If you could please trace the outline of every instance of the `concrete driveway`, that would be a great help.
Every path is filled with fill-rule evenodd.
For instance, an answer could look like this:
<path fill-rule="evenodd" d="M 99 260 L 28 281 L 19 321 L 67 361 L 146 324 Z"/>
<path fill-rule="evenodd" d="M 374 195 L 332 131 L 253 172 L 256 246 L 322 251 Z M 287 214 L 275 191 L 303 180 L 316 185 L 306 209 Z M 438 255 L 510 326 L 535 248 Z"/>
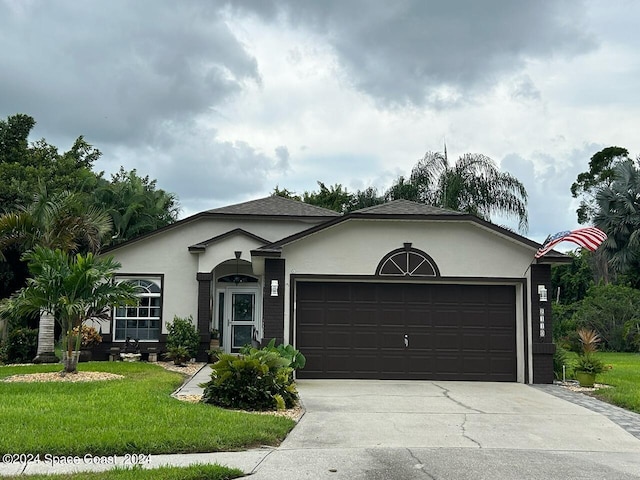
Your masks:
<path fill-rule="evenodd" d="M 600 414 L 523 384 L 409 381 L 302 380 L 297 383 L 307 412 L 283 444 L 264 459 L 251 478 L 256 480 L 265 479 L 474 479 L 640 479 L 640 440 Z"/>

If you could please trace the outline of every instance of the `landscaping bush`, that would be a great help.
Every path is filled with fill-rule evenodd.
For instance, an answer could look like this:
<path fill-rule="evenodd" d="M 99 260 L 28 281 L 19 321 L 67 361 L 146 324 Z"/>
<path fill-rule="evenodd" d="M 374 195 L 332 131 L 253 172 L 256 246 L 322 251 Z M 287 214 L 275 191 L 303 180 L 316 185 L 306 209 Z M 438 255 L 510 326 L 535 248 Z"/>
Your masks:
<path fill-rule="evenodd" d="M 275 345 L 276 340 L 274 337 L 262 350 L 274 352 L 287 359 L 291 362 L 289 366 L 294 370 L 301 369 L 306 365 L 306 359 L 302 353 L 289 344 L 283 344 Z M 248 346 L 246 346 L 240 349 L 241 353 L 245 354 L 249 354 L 258 350 Z"/>
<path fill-rule="evenodd" d="M 175 316 L 173 322 L 168 325 L 167 348 L 171 357 L 172 351 L 176 353 L 186 351 L 188 358 L 194 358 L 197 354 L 200 341 L 200 337 L 198 332 L 192 321 L 192 317 L 182 318 Z"/>
<path fill-rule="evenodd" d="M 638 351 L 635 333 L 640 331 L 640 291 L 629 287 L 609 284 L 595 286 L 589 289 L 588 294 L 578 307 L 572 318 L 578 328 L 594 329 L 598 332 L 602 340 L 602 349 L 612 351 Z"/>
<path fill-rule="evenodd" d="M 559 345 L 556 345 L 556 351 L 553 357 L 553 363 L 554 377 L 559 380 L 563 378 L 563 366 L 570 367 L 569 361 L 570 357 L 569 353 L 566 349 Z"/>
<path fill-rule="evenodd" d="M 1 341 L 0 339 L 0 364 L 4 364 L 9 363 L 8 360 L 8 344 L 6 340 L 2 339 Z"/>
<path fill-rule="evenodd" d="M 20 328 L 9 331 L 9 333 L 6 344 L 6 361 L 3 363 L 30 363 L 37 353 L 38 329 Z"/>
<path fill-rule="evenodd" d="M 227 408 L 234 408 L 246 410 L 270 410 L 294 407 L 298 396 L 293 380 L 293 369 L 291 365 L 291 360 L 282 355 L 276 347 L 268 347 L 259 350 L 253 349 L 238 356 L 227 354 L 220 354 L 219 359 L 212 367 L 212 380 L 206 384 L 203 396 L 203 402 Z"/>

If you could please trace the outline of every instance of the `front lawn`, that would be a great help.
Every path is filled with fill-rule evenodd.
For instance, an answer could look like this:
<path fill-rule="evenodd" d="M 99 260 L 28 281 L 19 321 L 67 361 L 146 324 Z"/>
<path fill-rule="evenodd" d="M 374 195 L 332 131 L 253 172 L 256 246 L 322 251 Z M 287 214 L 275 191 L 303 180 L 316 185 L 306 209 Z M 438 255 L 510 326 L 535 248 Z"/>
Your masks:
<path fill-rule="evenodd" d="M 54 382 L 44 383 L 0 383 L 0 453 L 71 455 L 111 455 L 210 452 L 242 449 L 262 445 L 277 445 L 293 427 L 294 421 L 281 417 L 228 411 L 210 405 L 186 403 L 170 397 L 171 392 L 180 386 L 184 376 L 151 364 L 116 362 L 91 362 L 78 365 L 80 371 L 98 371 L 124 375 L 125 379 L 83 383 Z M 15 374 L 60 371 L 61 365 L 35 365 L 31 366 L 0 366 L 0 379 Z"/>
<path fill-rule="evenodd" d="M 612 369 L 603 374 L 597 376 L 597 382 L 613 386 L 613 388 L 600 389 L 595 392 L 594 396 L 608 402 L 638 413 L 640 413 L 640 354 L 636 353 L 617 353 L 601 352 L 597 354 L 605 363 L 612 366 Z"/>
<path fill-rule="evenodd" d="M 112 470 L 101 472 L 83 472 L 68 474 L 26 475 L 3 477 L 8 480 L 130 480 L 228 480 L 240 477 L 244 475 L 239 469 L 232 469 L 217 465 L 203 465 L 199 464 L 186 467 L 161 467 L 152 469 L 130 468 L 123 468 L 119 467 Z"/>

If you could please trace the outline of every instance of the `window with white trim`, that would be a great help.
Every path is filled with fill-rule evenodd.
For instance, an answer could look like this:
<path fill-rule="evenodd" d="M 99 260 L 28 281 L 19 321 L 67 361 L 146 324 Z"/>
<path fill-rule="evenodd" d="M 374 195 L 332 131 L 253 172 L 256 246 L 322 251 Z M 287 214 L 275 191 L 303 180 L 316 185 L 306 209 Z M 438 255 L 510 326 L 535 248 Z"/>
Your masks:
<path fill-rule="evenodd" d="M 128 338 L 141 341 L 150 340 L 159 340 L 161 331 L 161 319 L 162 287 L 160 278 L 124 278 L 120 281 L 125 281 L 137 287 L 140 291 L 139 296 L 140 300 L 137 306 L 132 306 L 116 307 L 114 310 L 114 341 L 124 341 Z"/>

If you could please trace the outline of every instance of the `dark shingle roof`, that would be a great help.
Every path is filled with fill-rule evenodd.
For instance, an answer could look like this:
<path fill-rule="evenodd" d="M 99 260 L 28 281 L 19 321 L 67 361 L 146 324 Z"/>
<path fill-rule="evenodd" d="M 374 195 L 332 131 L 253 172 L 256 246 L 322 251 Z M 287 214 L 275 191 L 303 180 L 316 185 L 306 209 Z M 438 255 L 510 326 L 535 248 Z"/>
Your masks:
<path fill-rule="evenodd" d="M 465 213 L 436 207 L 403 199 L 399 199 L 383 204 L 365 208 L 351 212 L 355 214 L 403 215 L 465 215 Z"/>
<path fill-rule="evenodd" d="M 281 216 L 300 217 L 310 216 L 311 217 L 335 217 L 341 215 L 334 211 L 279 196 L 270 196 L 263 198 L 210 210 L 206 213 L 221 214 L 248 215 Z"/>

